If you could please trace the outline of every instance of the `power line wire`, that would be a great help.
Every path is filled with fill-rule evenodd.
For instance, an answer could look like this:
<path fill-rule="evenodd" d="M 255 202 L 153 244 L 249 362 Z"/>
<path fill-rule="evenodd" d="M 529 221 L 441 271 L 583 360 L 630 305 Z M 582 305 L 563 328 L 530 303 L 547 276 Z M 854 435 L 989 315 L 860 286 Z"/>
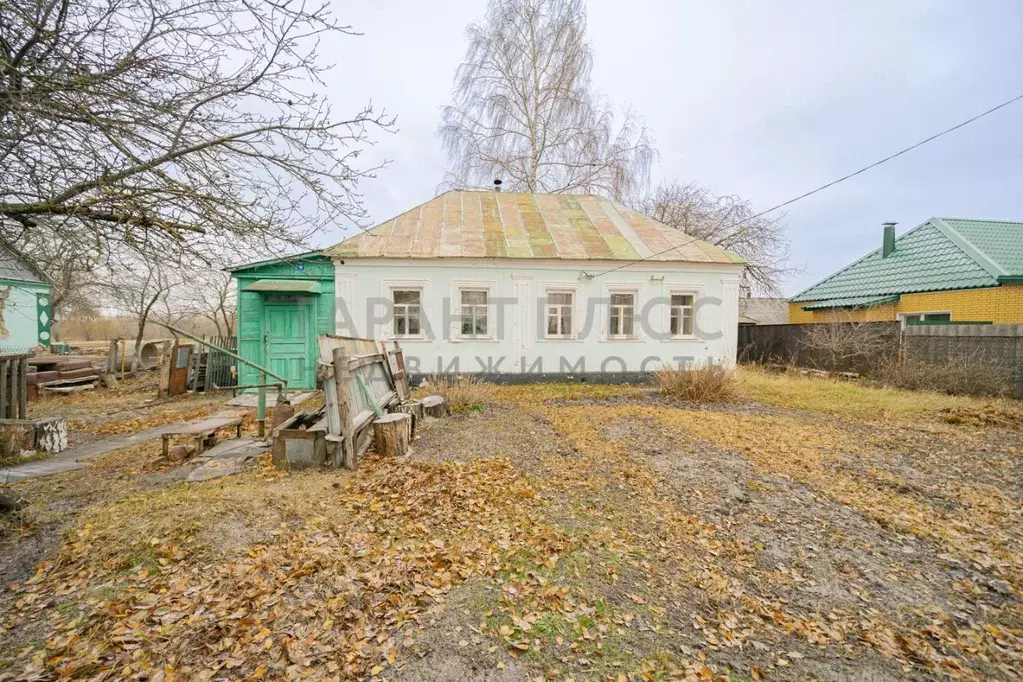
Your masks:
<path fill-rule="evenodd" d="M 809 197 L 879 166 L 978 120 L 1003 108 L 1023 99 L 1022 93 L 957 124 L 846 175 L 776 205 L 752 216 L 735 222 L 725 227 L 725 229 L 750 221 Z M 594 278 L 617 271 L 634 264 L 639 263 L 680 248 L 699 239 L 694 237 L 687 242 L 620 265 L 593 275 Z"/>

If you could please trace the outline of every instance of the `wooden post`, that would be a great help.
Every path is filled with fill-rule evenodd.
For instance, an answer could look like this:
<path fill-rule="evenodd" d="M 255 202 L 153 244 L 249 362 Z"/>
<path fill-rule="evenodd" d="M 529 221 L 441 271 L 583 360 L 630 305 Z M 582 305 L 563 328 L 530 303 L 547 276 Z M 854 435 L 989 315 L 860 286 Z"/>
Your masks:
<path fill-rule="evenodd" d="M 390 456 L 402 456 L 408 453 L 410 448 L 409 437 L 411 415 L 404 413 L 391 413 L 375 419 L 373 423 L 374 435 L 374 447 L 379 454 Z"/>
<path fill-rule="evenodd" d="M 23 420 L 27 419 L 27 387 L 28 357 L 24 356 L 20 358 L 18 372 L 19 385 L 18 394 L 18 418 Z"/>
<path fill-rule="evenodd" d="M 441 396 L 435 395 L 423 397 L 421 401 L 423 405 L 426 416 L 435 417 L 444 417 L 450 415 L 450 408 L 446 399 Z"/>
<path fill-rule="evenodd" d="M 163 342 L 160 371 L 160 380 L 158 390 L 158 396 L 160 399 L 169 397 L 169 388 L 172 365 L 172 342 L 169 340 Z"/>
<path fill-rule="evenodd" d="M 118 338 L 110 339 L 109 346 L 107 371 L 112 374 L 116 371 L 116 367 L 118 352 Z"/>
<path fill-rule="evenodd" d="M 7 375 L 9 371 L 10 361 L 5 358 L 0 360 L 0 418 L 5 419 L 9 419 L 14 418 L 11 414 L 9 407 L 12 397 L 9 393 Z"/>
<path fill-rule="evenodd" d="M 341 446 L 334 456 L 334 466 L 341 465 L 348 469 L 355 469 L 356 463 L 356 456 L 354 442 L 354 424 L 351 412 L 351 397 L 349 393 L 351 381 L 348 366 L 348 359 L 343 348 L 339 347 L 332 350 L 333 379 L 336 393 L 336 406 L 340 428 Z"/>
<path fill-rule="evenodd" d="M 397 340 L 394 341 L 395 351 L 395 362 L 397 369 L 395 377 L 395 388 L 401 403 L 407 402 L 411 397 L 409 382 L 404 360 L 403 352 Z"/>

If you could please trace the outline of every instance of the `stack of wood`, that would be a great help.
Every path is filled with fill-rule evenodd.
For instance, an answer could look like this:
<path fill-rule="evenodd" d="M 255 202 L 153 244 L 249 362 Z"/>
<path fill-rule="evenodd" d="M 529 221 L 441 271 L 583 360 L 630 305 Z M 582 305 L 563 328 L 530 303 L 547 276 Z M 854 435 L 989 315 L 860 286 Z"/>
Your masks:
<path fill-rule="evenodd" d="M 428 406 L 412 398 L 402 350 L 396 341 L 388 343 L 329 335 L 320 335 L 320 378 L 323 382 L 327 412 L 327 446 L 333 465 L 353 469 L 359 457 L 372 445 L 378 453 L 389 456 L 404 456 L 409 454 L 416 429 L 431 414 L 441 416 L 448 413 L 442 399 L 430 401 Z"/>
<path fill-rule="evenodd" d="M 34 397 L 39 390 L 63 393 L 68 393 L 96 388 L 100 379 L 100 371 L 94 368 L 90 360 L 83 357 L 45 355 L 28 358 L 29 365 L 27 378 L 29 397 Z"/>

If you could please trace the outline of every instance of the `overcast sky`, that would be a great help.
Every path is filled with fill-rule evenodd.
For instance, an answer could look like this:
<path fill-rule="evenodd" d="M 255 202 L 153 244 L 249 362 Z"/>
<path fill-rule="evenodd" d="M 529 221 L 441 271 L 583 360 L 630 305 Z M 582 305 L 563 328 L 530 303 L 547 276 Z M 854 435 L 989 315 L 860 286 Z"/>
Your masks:
<path fill-rule="evenodd" d="M 767 208 L 860 167 L 1023 92 L 1023 2 L 962 1 L 751 2 L 656 0 L 589 0 L 588 31 L 594 55 L 593 85 L 612 104 L 630 108 L 644 119 L 661 154 L 653 178 L 693 181 L 750 199 L 757 208 Z M 339 116 L 369 101 L 398 116 L 398 133 L 376 136 L 378 143 L 364 155 L 366 164 L 386 159 L 390 164 L 362 186 L 373 223 L 383 221 L 432 197 L 442 177 L 445 160 L 436 131 L 442 106 L 449 102 L 454 73 L 465 52 L 464 26 L 484 14 L 486 0 L 335 2 L 336 17 L 364 34 L 358 37 L 337 37 L 322 53 L 338 65 L 329 77 L 332 105 Z M 880 245 L 882 221 L 899 221 L 899 233 L 933 216 L 1023 220 L 1023 105 L 1022 101 L 882 167 L 790 207 L 786 215 L 793 266 L 802 270 L 784 285 L 784 293 L 793 294 Z M 319 237 L 320 244 L 332 244 L 347 236 L 339 230 Z"/>

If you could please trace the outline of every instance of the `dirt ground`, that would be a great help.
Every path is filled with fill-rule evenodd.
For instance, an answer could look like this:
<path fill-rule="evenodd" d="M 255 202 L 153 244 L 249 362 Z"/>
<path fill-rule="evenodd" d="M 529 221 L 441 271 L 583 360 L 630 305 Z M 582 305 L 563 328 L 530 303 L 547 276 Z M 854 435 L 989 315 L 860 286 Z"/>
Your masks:
<path fill-rule="evenodd" d="M 1018 404 L 879 390 L 813 379 L 745 374 L 742 402 L 720 406 L 673 403 L 646 389 L 567 386 L 501 387 L 486 408 L 431 422 L 421 432 L 410 457 L 400 461 L 368 456 L 355 471 L 280 472 L 265 462 L 249 473 L 196 485 L 181 482 L 181 468 L 153 468 L 145 451 L 121 451 L 101 457 L 96 469 L 14 486 L 40 510 L 61 517 L 62 534 L 43 533 L 32 515 L 0 547 L 5 554 L 28 546 L 38 569 L 0 564 L 0 580 L 12 584 L 0 598 L 0 679 L 277 679 L 486 680 L 886 680 L 919 679 L 1016 680 L 1023 674 L 1023 413 Z"/>

